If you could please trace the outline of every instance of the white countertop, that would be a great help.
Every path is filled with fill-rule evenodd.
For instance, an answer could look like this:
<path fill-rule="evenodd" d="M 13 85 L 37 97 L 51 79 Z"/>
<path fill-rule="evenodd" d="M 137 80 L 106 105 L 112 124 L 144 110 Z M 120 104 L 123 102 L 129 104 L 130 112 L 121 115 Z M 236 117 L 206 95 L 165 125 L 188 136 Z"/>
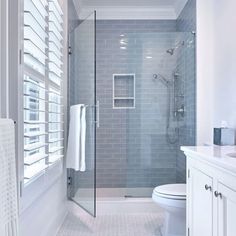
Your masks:
<path fill-rule="evenodd" d="M 227 155 L 228 154 L 236 153 L 236 146 L 204 146 L 184 147 L 184 146 L 180 149 L 187 155 L 185 156 L 191 155 L 191 157 L 195 157 L 219 166 L 219 167 L 227 169 L 230 171 L 236 172 L 236 157 L 234 158 Z"/>

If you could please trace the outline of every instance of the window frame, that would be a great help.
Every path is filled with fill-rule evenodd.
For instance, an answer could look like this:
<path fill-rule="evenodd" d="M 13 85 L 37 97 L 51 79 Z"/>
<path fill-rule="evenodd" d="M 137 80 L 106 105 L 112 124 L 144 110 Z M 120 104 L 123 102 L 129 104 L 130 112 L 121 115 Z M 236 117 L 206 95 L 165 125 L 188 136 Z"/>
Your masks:
<path fill-rule="evenodd" d="M 24 10 L 24 0 L 20 2 L 21 8 L 20 20 L 21 30 L 20 37 L 22 42 L 20 47 L 21 51 L 20 55 L 21 59 L 20 68 L 20 75 L 21 79 L 19 83 L 19 98 L 18 103 L 19 101 L 20 106 L 18 106 L 19 110 L 19 116 L 18 120 L 20 125 L 18 125 L 18 145 L 19 173 L 20 195 L 21 199 L 20 210 L 22 211 L 29 206 L 31 202 L 35 199 L 54 183 L 56 180 L 62 176 L 64 168 L 64 158 L 62 158 L 46 168 L 43 172 L 33 178 L 24 186 L 24 140 L 21 138 L 24 137 L 24 118 L 22 112 L 24 105 L 21 101 L 23 98 L 21 91 L 23 91 L 24 71 L 24 61 L 23 57 L 24 53 L 24 17 L 22 13 Z M 63 56 L 62 63 L 63 63 L 62 67 L 61 86 L 61 95 L 64 97 L 62 101 L 62 105 L 66 104 L 67 85 L 66 87 L 67 80 L 66 77 L 67 76 L 67 72 L 66 68 L 67 58 Z M 63 40 L 62 55 L 65 55 L 66 51 L 67 39 L 66 34 L 67 36 L 66 28 L 67 24 L 66 19 L 66 9 L 65 4 L 58 2 L 61 6 L 63 13 Z M 63 120 L 63 130 L 66 126 L 66 111 L 63 106 L 63 111 L 64 115 Z M 64 151 L 66 144 L 65 133 L 64 131 L 63 137 L 64 141 L 63 140 Z M 31 72 L 33 76 L 36 73 L 32 70 L 27 70 L 27 73 Z M 47 88 L 49 84 L 47 80 Z M 55 84 L 51 84 L 53 88 Z M 57 85 L 54 87 L 58 89 Z M 45 110 L 49 109 L 47 107 Z"/>
<path fill-rule="evenodd" d="M 0 117 L 4 118 L 8 118 L 9 116 L 9 108 L 8 110 L 9 104 L 9 78 L 8 73 L 9 67 L 8 58 L 9 38 L 9 34 L 8 27 L 9 29 L 8 14 L 9 7 L 8 5 L 8 1 L 1 1 L 0 4 L 0 45 L 1 49 L 0 58 Z"/>

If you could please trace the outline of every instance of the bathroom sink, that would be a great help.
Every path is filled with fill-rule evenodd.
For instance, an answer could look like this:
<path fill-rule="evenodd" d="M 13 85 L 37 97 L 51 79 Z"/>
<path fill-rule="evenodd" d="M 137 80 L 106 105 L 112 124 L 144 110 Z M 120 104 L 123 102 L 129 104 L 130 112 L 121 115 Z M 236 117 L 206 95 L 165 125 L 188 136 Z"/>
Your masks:
<path fill-rule="evenodd" d="M 226 155 L 233 158 L 236 158 L 236 153 L 229 153 L 227 154 Z"/>

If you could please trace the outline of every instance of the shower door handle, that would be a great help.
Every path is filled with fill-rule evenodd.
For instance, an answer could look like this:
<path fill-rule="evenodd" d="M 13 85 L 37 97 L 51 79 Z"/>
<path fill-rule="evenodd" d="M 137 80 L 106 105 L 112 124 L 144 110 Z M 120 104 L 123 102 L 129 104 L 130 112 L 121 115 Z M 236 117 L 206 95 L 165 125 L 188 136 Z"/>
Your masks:
<path fill-rule="evenodd" d="M 95 105 L 96 109 L 96 121 L 95 121 L 97 129 L 98 128 L 100 128 L 100 103 L 98 100 L 96 103 L 96 107 Z"/>

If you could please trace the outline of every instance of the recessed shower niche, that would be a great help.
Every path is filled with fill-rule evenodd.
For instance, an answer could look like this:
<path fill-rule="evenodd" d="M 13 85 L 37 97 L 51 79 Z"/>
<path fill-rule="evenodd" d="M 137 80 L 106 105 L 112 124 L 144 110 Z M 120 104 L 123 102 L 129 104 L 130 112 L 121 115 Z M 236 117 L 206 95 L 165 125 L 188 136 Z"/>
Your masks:
<path fill-rule="evenodd" d="M 134 109 L 135 107 L 135 74 L 113 74 L 113 109 Z"/>

